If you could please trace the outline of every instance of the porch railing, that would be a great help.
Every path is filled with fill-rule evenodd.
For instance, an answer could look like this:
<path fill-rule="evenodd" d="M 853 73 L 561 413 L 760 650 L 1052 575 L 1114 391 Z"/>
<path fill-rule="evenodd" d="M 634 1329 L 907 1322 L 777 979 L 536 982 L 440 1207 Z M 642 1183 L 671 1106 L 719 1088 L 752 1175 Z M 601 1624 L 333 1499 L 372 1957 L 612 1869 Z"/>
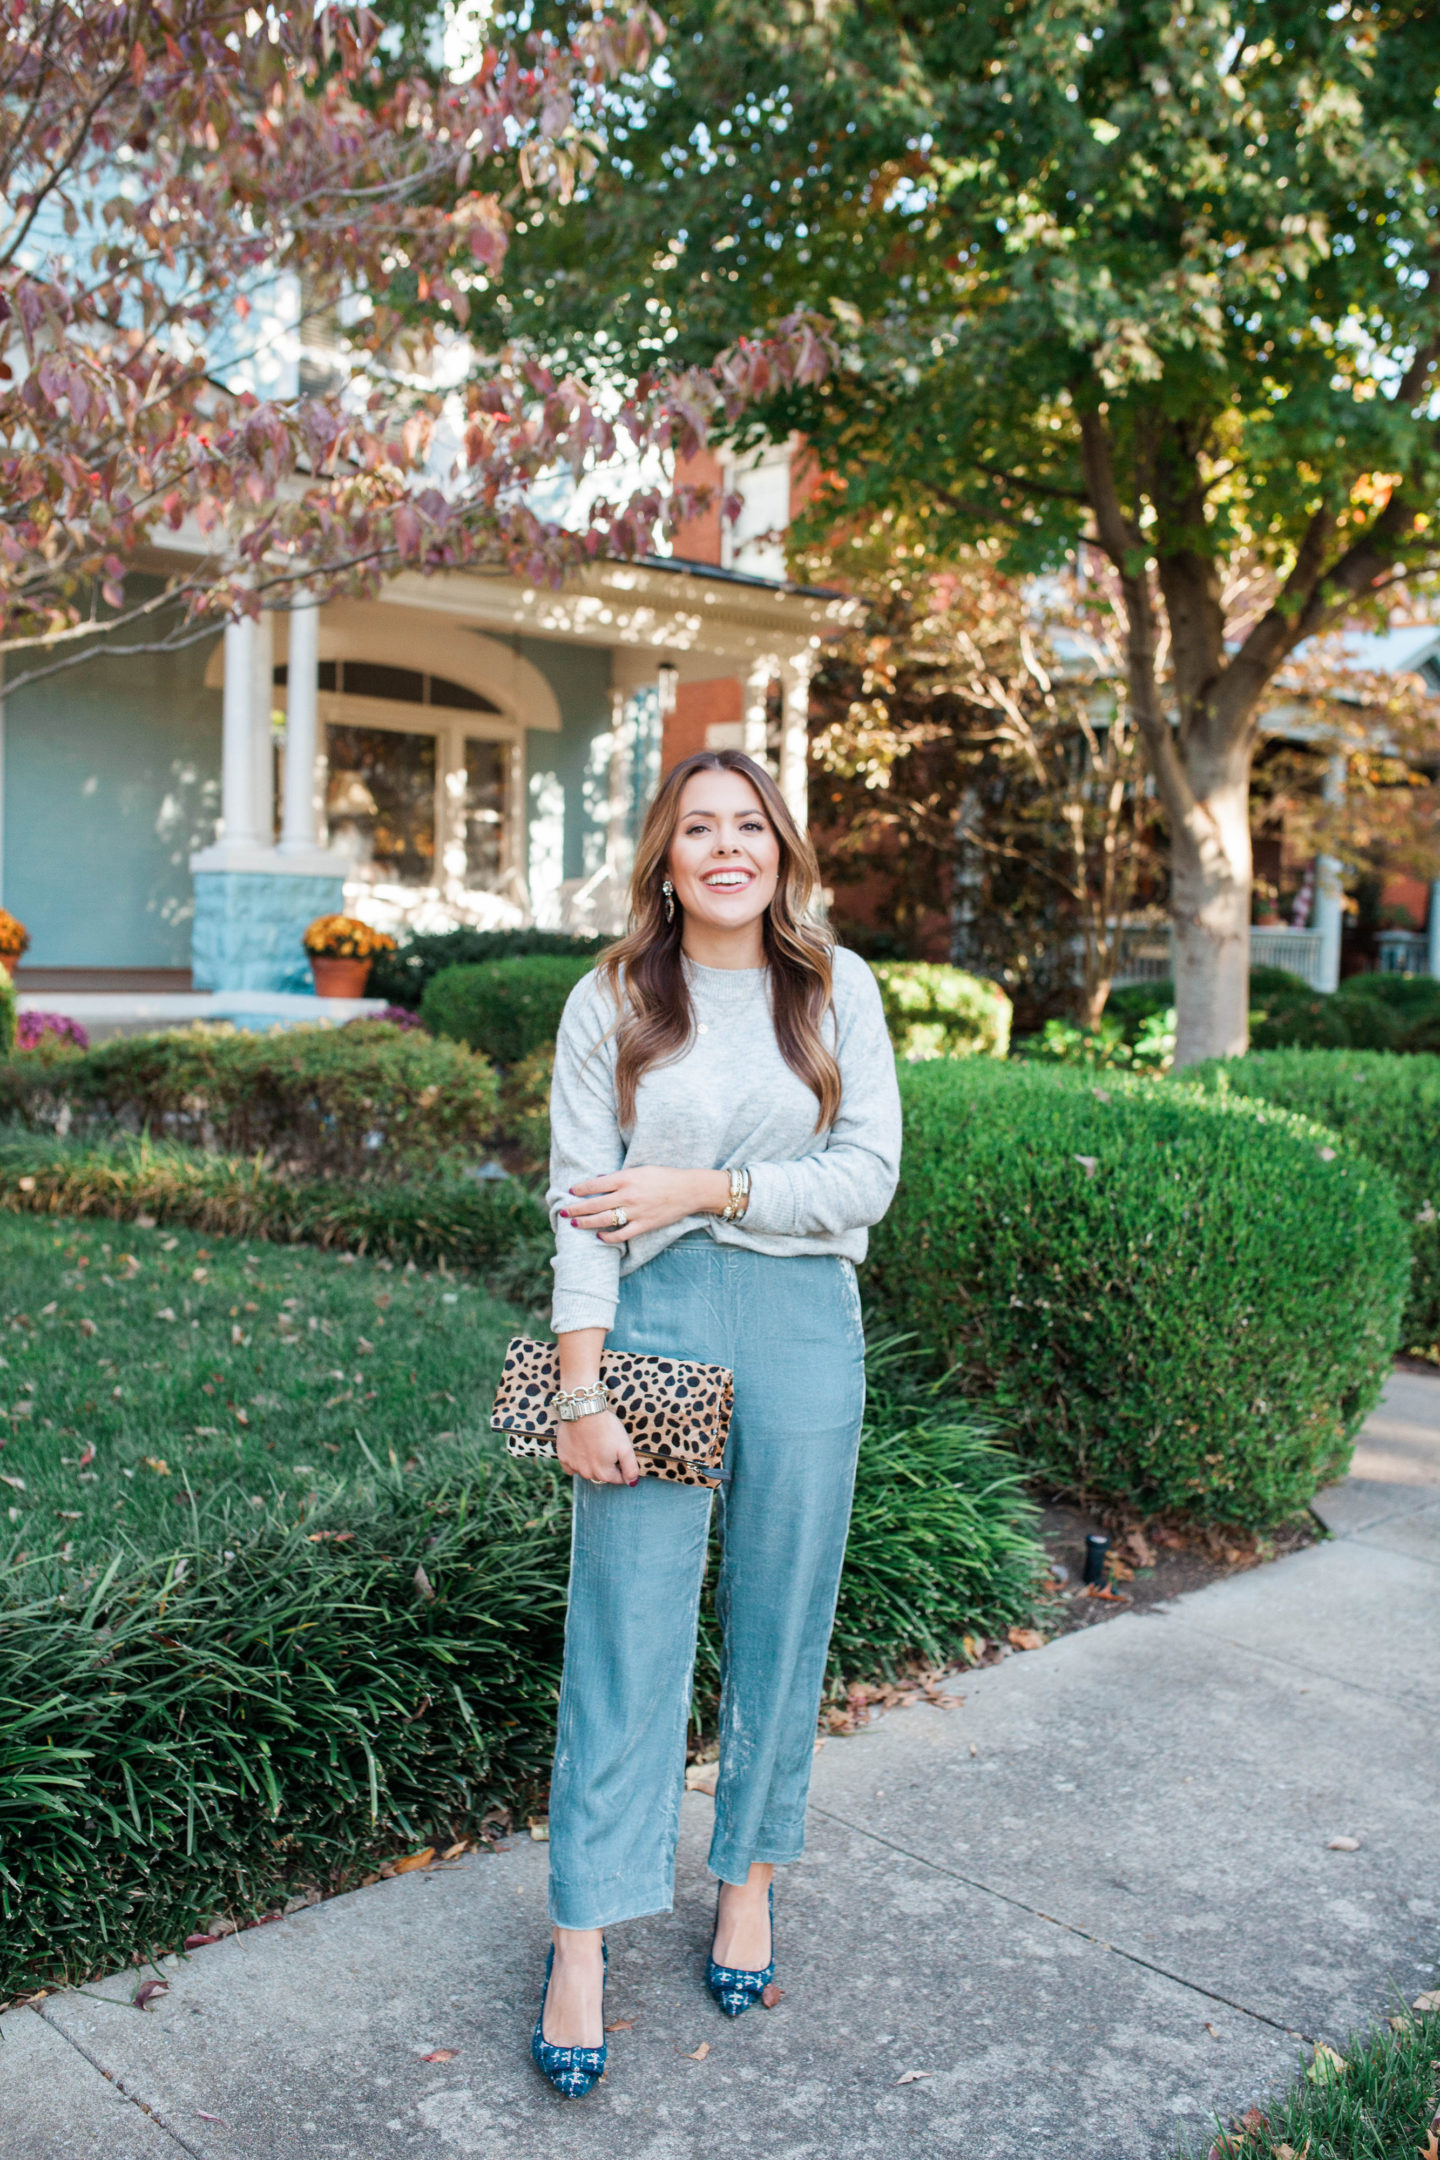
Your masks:
<path fill-rule="evenodd" d="M 1251 927 L 1251 967 L 1271 966 L 1285 969 L 1318 989 L 1321 985 L 1322 935 L 1320 931 Z M 1168 926 L 1126 926 L 1121 933 L 1116 986 L 1166 980 L 1173 975 L 1171 934 Z M 1406 961 L 1403 965 L 1424 967 L 1423 955 L 1419 962 Z"/>

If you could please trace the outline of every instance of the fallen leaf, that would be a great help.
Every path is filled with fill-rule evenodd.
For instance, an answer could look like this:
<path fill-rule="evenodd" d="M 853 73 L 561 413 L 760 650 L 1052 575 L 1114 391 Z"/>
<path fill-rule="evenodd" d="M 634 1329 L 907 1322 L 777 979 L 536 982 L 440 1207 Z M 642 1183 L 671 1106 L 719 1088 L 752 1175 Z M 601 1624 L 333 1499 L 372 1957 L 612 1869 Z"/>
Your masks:
<path fill-rule="evenodd" d="M 1213 2023 L 1206 2021 L 1205 2026 L 1205 2030 L 1213 2037 L 1217 2038 L 1221 2037 L 1219 2029 Z"/>
<path fill-rule="evenodd" d="M 320 1542 L 331 1541 L 339 1543 L 352 1540 L 356 1534 L 352 1531 L 323 1530 L 308 1534 L 307 1542 Z"/>
<path fill-rule="evenodd" d="M 175 1322 L 176 1316 L 174 1310 L 168 1307 L 157 1311 L 155 1316 L 156 1320 L 171 1323 Z"/>
<path fill-rule="evenodd" d="M 422 1601 L 429 1602 L 434 1600 L 435 1593 L 423 1564 L 417 1564 L 413 1578 L 414 1587 Z"/>
<path fill-rule="evenodd" d="M 710 2051 L 710 2043 L 702 2042 L 698 2048 L 692 2053 L 686 2055 L 685 2059 L 703 2061 L 707 2058 Z"/>
<path fill-rule="evenodd" d="M 144 1459 L 147 1466 L 157 1475 L 167 1476 L 171 1474 L 169 1466 L 165 1459 L 152 1456 L 148 1456 Z"/>
<path fill-rule="evenodd" d="M 14 1490 L 23 1492 L 27 1489 L 23 1478 L 16 1475 L 0 1474 L 0 1482 Z"/>
<path fill-rule="evenodd" d="M 169 1993 L 168 1981 L 157 1978 L 151 1978 L 142 1982 L 132 1998 L 132 2006 L 144 2011 L 156 1996 Z"/>
<path fill-rule="evenodd" d="M 1081 1154 L 1077 1154 L 1072 1158 L 1080 1164 L 1089 1178 L 1093 1178 L 1098 1166 L 1098 1158 Z M 927 2076 L 929 2073 L 920 2073 Z"/>
<path fill-rule="evenodd" d="M 1411 2006 L 1414 2011 L 1422 2013 L 1440 2012 L 1440 1990 L 1434 1990 L 1422 1994 L 1415 1999 Z"/>
<path fill-rule="evenodd" d="M 1033 1651 L 1044 1647 L 1045 1637 L 1037 1630 L 1018 1627 L 1009 1628 L 1007 1639 L 1012 1646 L 1022 1651 Z"/>
<path fill-rule="evenodd" d="M 223 2117 L 201 2110 L 196 2110 L 198 2119 L 208 2122 L 217 2124 L 228 2129 L 230 2127 Z"/>
<path fill-rule="evenodd" d="M 1156 1566 L 1156 1555 L 1153 1547 L 1142 1529 L 1135 1527 L 1128 1531 L 1123 1542 L 1137 1567 L 1150 1568 Z"/>
<path fill-rule="evenodd" d="M 772 1980 L 761 1992 L 760 1999 L 762 2005 L 768 2009 L 774 2009 L 784 1997 L 785 1990 Z"/>
<path fill-rule="evenodd" d="M 1346 2061 L 1337 2051 L 1323 2043 L 1316 2043 L 1313 2060 L 1307 2071 L 1308 2080 L 1317 2083 L 1323 2083 L 1334 2077 L 1344 2074 L 1348 2068 Z"/>
<path fill-rule="evenodd" d="M 447 1861 L 452 1861 L 463 1855 L 468 1849 L 468 1841 L 463 1839 L 453 1844 L 445 1850 L 441 1857 Z"/>
<path fill-rule="evenodd" d="M 533 1842 L 549 1842 L 550 1832 L 548 1820 L 532 1820 L 529 1824 L 529 1833 Z"/>
<path fill-rule="evenodd" d="M 933 2077 L 933 2073 L 921 2070 L 909 2070 L 898 2077 L 894 2082 L 898 2085 L 904 2085 Z"/>
<path fill-rule="evenodd" d="M 432 2063 L 445 2063 L 455 2060 L 459 2051 L 454 2049 L 440 2049 L 420 2056 L 422 2061 Z"/>
<path fill-rule="evenodd" d="M 1361 1840 L 1348 1836 L 1338 1836 L 1329 1841 L 1327 1849 L 1334 1851 L 1353 1852 L 1361 1849 Z"/>
<path fill-rule="evenodd" d="M 78 1461 L 78 1467 L 83 1471 L 94 1460 L 96 1451 L 93 1443 L 87 1442 Z"/>
<path fill-rule="evenodd" d="M 403 1873 L 422 1869 L 429 1866 L 435 1858 L 435 1847 L 428 1846 L 419 1852 L 402 1857 L 393 1863 L 394 1872 Z"/>
<path fill-rule="evenodd" d="M 79 1322 L 80 1331 L 85 1337 L 93 1336 L 97 1331 L 97 1324 L 91 1319 L 87 1317 L 82 1317 Z"/>
<path fill-rule="evenodd" d="M 211 1944 L 221 1938 L 213 1933 L 197 1933 L 189 1935 L 185 1938 L 184 1946 L 186 1951 Z"/>
<path fill-rule="evenodd" d="M 1420 2149 L 1418 2160 L 1440 2160 L 1440 2133 L 1432 2123 L 1426 2145 Z"/>
<path fill-rule="evenodd" d="M 604 2028 L 606 2032 L 612 2032 L 625 2031 L 634 2029 L 634 2021 L 623 2019 L 607 2024 Z"/>

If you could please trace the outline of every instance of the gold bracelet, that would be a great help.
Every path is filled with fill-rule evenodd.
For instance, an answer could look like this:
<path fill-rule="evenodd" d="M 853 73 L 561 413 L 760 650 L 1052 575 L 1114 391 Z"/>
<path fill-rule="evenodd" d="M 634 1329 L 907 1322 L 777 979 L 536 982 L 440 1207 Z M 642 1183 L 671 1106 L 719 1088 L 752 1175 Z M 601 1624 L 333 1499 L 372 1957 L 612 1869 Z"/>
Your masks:
<path fill-rule="evenodd" d="M 747 1209 L 750 1195 L 750 1173 L 747 1167 L 733 1165 L 728 1172 L 730 1183 L 729 1199 L 721 1214 L 721 1221 L 731 1222 L 742 1219 Z"/>

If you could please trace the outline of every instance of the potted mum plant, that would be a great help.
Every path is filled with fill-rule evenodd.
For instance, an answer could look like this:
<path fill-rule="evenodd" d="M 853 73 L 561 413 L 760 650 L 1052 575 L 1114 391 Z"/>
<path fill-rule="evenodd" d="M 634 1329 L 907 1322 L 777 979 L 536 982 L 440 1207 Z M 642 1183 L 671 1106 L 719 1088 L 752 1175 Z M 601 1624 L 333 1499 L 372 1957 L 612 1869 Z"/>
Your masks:
<path fill-rule="evenodd" d="M 310 961 L 318 997 L 351 998 L 363 996 L 375 953 L 395 951 L 395 939 L 344 913 L 319 917 L 306 929 L 303 942 Z"/>
<path fill-rule="evenodd" d="M 13 979 L 19 959 L 28 948 L 31 941 L 29 933 L 25 925 L 7 911 L 0 909 L 0 963 Z"/>

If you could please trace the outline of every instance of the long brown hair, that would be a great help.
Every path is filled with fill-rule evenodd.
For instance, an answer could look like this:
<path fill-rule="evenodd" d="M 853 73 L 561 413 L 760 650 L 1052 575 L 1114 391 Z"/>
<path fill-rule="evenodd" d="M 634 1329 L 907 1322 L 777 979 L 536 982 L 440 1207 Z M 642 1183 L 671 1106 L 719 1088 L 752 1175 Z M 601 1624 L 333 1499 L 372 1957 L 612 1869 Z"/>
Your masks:
<path fill-rule="evenodd" d="M 818 1098 L 817 1132 L 833 1124 L 842 1100 L 839 1065 L 822 1038 L 822 1022 L 832 1000 L 832 935 L 805 915 L 818 883 L 818 866 L 809 838 L 800 830 L 771 775 L 743 752 L 728 749 L 698 752 L 673 767 L 649 808 L 637 845 L 628 933 L 605 952 L 598 974 L 619 1009 L 616 1090 L 621 1125 L 633 1123 L 637 1085 L 648 1069 L 681 1053 L 693 1038 L 693 1012 L 682 956 L 683 912 L 677 904 L 667 922 L 662 888 L 684 788 L 697 772 L 733 772 L 751 784 L 777 836 L 780 858 L 777 888 L 762 923 L 776 1040 L 786 1063 Z"/>

